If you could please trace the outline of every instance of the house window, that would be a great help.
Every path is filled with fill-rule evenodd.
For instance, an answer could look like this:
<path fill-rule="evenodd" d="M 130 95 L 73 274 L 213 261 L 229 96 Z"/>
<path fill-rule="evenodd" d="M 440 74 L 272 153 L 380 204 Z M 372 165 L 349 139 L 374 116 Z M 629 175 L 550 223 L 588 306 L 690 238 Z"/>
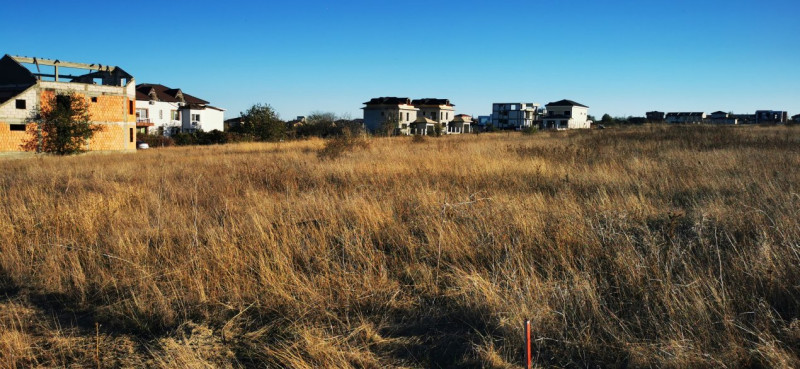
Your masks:
<path fill-rule="evenodd" d="M 171 110 L 171 120 L 180 120 L 180 112 L 176 110 Z"/>
<path fill-rule="evenodd" d="M 97 103 L 98 99 L 97 97 L 91 97 L 91 102 L 93 103 Z"/>
<path fill-rule="evenodd" d="M 134 142 L 134 128 L 129 128 L 129 140 L 131 143 Z"/>
<path fill-rule="evenodd" d="M 10 127 L 10 131 L 23 131 L 23 133 L 26 129 L 26 125 L 24 124 L 11 124 Z"/>
<path fill-rule="evenodd" d="M 26 100 L 22 99 L 17 99 L 16 102 L 16 109 L 26 109 Z"/>
<path fill-rule="evenodd" d="M 147 119 L 148 117 L 148 110 L 146 109 L 136 109 L 136 116 L 137 120 L 142 119 Z"/>
<path fill-rule="evenodd" d="M 129 115 L 133 115 L 134 113 L 134 101 L 130 100 L 128 101 L 129 105 Z"/>
<path fill-rule="evenodd" d="M 381 114 L 382 117 L 385 116 L 385 112 L 382 111 Z"/>
<path fill-rule="evenodd" d="M 408 111 L 406 114 L 406 119 L 407 121 L 410 120 Z"/>
<path fill-rule="evenodd" d="M 565 111 L 564 114 L 565 116 L 569 117 L 571 113 L 570 111 Z"/>
<path fill-rule="evenodd" d="M 199 123 L 200 119 L 200 114 L 191 114 L 191 119 L 194 123 L 194 121 L 198 121 Z"/>
<path fill-rule="evenodd" d="M 159 119 L 163 119 L 163 110 L 159 110 Z"/>

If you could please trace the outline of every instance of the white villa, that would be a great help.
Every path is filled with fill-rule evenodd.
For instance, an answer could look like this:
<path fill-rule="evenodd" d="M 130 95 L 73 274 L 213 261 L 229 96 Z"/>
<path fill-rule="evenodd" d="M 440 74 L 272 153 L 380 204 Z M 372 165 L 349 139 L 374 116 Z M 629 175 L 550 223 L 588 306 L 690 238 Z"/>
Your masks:
<path fill-rule="evenodd" d="M 364 103 L 366 106 L 362 108 L 364 115 L 364 124 L 366 129 L 370 132 L 377 132 L 388 124 L 393 125 L 395 130 L 402 134 L 410 134 L 409 126 L 417 120 L 417 116 L 419 109 L 414 106 L 409 98 L 403 97 L 378 97 Z"/>
<path fill-rule="evenodd" d="M 558 129 L 556 130 L 590 128 L 592 122 L 588 118 L 588 106 L 583 105 L 574 101 L 564 99 L 559 101 L 549 103 L 545 105 L 547 113 L 542 122 L 542 129 Z"/>
<path fill-rule="evenodd" d="M 137 126 L 141 133 L 171 135 L 181 132 L 224 130 L 224 109 L 217 108 L 209 105 L 209 102 L 184 93 L 179 89 L 172 89 L 160 84 L 138 84 L 136 88 L 136 112 Z"/>
<path fill-rule="evenodd" d="M 412 105 L 419 109 L 418 116 L 429 118 L 443 127 L 446 127 L 450 121 L 454 120 L 455 112 L 454 105 L 447 99 L 425 98 L 421 99 L 412 100 Z"/>

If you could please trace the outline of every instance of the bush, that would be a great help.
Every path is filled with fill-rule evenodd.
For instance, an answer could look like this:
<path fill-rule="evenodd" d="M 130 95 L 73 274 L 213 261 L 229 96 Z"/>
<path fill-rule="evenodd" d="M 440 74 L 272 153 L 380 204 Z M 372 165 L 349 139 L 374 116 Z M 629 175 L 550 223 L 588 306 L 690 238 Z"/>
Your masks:
<path fill-rule="evenodd" d="M 327 140 L 323 149 L 318 152 L 318 157 L 321 159 L 336 159 L 346 152 L 351 152 L 360 149 L 365 149 L 369 146 L 369 142 L 365 136 L 361 135 L 342 134 L 344 135 Z"/>
<path fill-rule="evenodd" d="M 160 147 L 167 147 L 175 145 L 175 141 L 170 137 L 165 136 L 156 134 L 140 134 L 136 137 L 138 142 L 139 141 L 147 143 L 151 148 Z"/>
<path fill-rule="evenodd" d="M 523 135 L 532 135 L 538 132 L 538 127 L 534 126 L 530 126 L 522 129 L 521 131 Z"/>
<path fill-rule="evenodd" d="M 413 135 L 412 138 L 412 143 L 422 143 L 426 142 L 426 137 L 423 135 Z"/>

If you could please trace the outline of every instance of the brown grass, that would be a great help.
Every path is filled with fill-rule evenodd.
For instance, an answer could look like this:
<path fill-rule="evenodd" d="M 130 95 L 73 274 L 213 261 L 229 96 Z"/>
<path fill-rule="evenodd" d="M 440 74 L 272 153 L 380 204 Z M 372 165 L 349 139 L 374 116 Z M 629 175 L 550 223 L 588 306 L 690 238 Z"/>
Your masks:
<path fill-rule="evenodd" d="M 95 365 L 95 323 L 100 323 L 100 358 L 102 366 L 185 367 L 513 367 L 521 364 L 522 320 L 533 321 L 537 366 L 728 367 L 800 367 L 800 194 L 800 129 L 783 127 L 650 127 L 524 135 L 503 133 L 446 137 L 416 143 L 406 137 L 376 139 L 326 155 L 324 140 L 161 149 L 138 153 L 6 160 L 0 162 L 0 367 Z"/>

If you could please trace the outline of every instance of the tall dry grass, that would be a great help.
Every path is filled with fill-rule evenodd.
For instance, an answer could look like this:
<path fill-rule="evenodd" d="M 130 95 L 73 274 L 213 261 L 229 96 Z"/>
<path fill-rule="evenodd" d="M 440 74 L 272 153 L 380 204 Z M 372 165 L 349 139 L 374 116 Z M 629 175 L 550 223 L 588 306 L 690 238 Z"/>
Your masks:
<path fill-rule="evenodd" d="M 548 133 L 526 136 L 505 133 L 446 137 L 415 142 L 408 137 L 376 139 L 326 157 L 324 141 L 169 148 L 135 153 L 0 161 L 0 360 L 5 367 L 79 365 L 189 367 L 511 367 L 521 364 L 522 319 L 532 319 L 537 366 L 726 367 L 800 367 L 800 195 L 800 129 L 788 127 L 653 127 Z"/>

